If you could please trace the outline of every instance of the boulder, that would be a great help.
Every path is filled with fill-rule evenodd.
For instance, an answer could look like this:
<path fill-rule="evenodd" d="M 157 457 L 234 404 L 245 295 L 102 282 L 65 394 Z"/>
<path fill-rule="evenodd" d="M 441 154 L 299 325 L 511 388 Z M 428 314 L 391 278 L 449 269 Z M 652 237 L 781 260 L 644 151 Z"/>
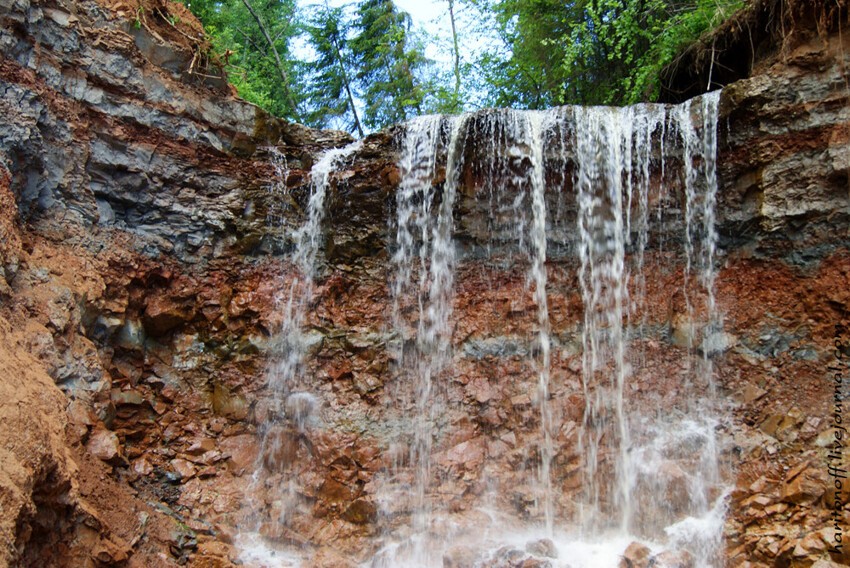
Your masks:
<path fill-rule="evenodd" d="M 651 554 L 651 550 L 646 546 L 638 542 L 632 542 L 627 547 L 623 554 L 618 568 L 648 568 Z"/>
<path fill-rule="evenodd" d="M 112 465 L 118 465 L 125 462 L 121 445 L 117 435 L 113 432 L 101 426 L 96 428 L 90 435 L 86 447 L 89 452 L 96 457 L 101 460 Z"/>

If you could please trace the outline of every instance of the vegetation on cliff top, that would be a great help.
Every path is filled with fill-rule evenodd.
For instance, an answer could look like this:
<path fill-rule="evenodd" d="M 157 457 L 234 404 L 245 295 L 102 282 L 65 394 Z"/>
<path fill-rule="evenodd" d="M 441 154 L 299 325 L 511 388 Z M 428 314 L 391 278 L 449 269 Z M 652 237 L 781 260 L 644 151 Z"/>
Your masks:
<path fill-rule="evenodd" d="M 650 100 L 658 97 L 660 72 L 686 46 L 727 19 L 745 0 L 440 0 L 452 23 L 447 62 L 439 64 L 426 57 L 426 47 L 439 40 L 412 25 L 410 17 L 390 0 L 365 0 L 345 5 L 315 4 L 306 8 L 295 0 L 191 0 L 189 7 L 201 20 L 240 95 L 275 114 L 317 127 L 341 128 L 359 134 L 429 112 L 456 112 L 489 106 L 540 108 L 572 103 L 621 105 Z"/>

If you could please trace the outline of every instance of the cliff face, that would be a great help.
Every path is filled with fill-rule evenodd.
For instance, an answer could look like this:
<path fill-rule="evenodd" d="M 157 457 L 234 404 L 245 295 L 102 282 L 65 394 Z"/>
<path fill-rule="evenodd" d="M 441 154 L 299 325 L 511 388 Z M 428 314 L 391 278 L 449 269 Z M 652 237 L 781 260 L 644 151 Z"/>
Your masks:
<path fill-rule="evenodd" d="M 130 563 L 141 566 L 172 565 L 198 546 L 190 528 L 162 513 L 173 500 L 165 495 L 138 498 L 112 467 L 127 473 L 128 460 L 137 458 L 125 443 L 145 430 L 121 431 L 117 424 L 169 424 L 151 386 L 141 395 L 121 395 L 121 388 L 135 387 L 150 364 L 169 368 L 173 365 L 172 330 L 200 315 L 199 291 L 204 288 L 215 307 L 230 300 L 229 282 L 252 289 L 264 268 L 254 265 L 252 254 L 262 252 L 269 161 L 255 156 L 258 145 L 295 143 L 306 158 L 339 136 L 332 133 L 323 141 L 307 129 L 281 123 L 232 96 L 215 67 L 207 61 L 200 27 L 182 5 L 171 2 L 103 5 L 93 2 L 36 3 L 11 1 L 0 5 L 0 106 L 4 121 L 0 137 L 0 198 L 2 202 L 2 250 L 3 400 L 2 550 L 0 564 L 89 566 Z M 161 370 L 157 387 L 204 394 L 197 411 L 208 402 L 208 374 L 197 370 L 198 388 L 185 387 L 174 372 Z M 255 349 L 243 338 L 239 348 Z M 155 344 L 165 362 L 152 354 Z"/>
<path fill-rule="evenodd" d="M 265 220 L 255 203 L 265 190 L 263 175 L 252 172 L 256 167 L 269 174 L 268 161 L 253 162 L 257 147 L 277 143 L 295 143 L 307 155 L 325 144 L 345 139 L 336 132 L 323 141 L 307 129 L 272 119 L 253 106 L 232 97 L 217 68 L 208 60 L 201 28 L 181 4 L 168 2 L 108 5 L 68 3 L 48 4 L 10 1 L 3 4 L 3 110 L 6 121 L 2 144 L 22 220 L 62 226 L 58 218 L 86 227 L 118 228 L 138 237 L 137 247 L 150 256 L 165 252 L 187 263 L 223 256 L 238 241 L 254 245 Z"/>
<path fill-rule="evenodd" d="M 228 566 L 235 554 L 228 543 L 247 512 L 243 501 L 260 448 L 255 434 L 270 413 L 265 372 L 280 318 L 275 301 L 293 277 L 284 253 L 292 247 L 288 231 L 306 208 L 310 167 L 322 150 L 347 143 L 347 136 L 279 122 L 230 95 L 205 51 L 196 22 L 175 3 L 36 2 L 0 0 L 0 100 L 4 125 L 0 133 L 0 395 L 0 504 L 0 564 L 41 566 L 162 565 Z M 833 344 L 850 316 L 850 185 L 850 98 L 845 71 L 850 51 L 847 36 L 809 26 L 777 53 L 759 58 L 751 76 L 724 88 L 720 105 L 718 222 L 722 260 L 716 287 L 729 338 L 716 365 L 720 390 L 733 407 L 724 461 L 735 484 L 725 532 L 729 565 L 806 566 L 825 561 L 834 530 L 825 461 L 834 388 L 828 368 L 834 361 Z M 275 475 L 299 480 L 298 505 L 286 527 L 267 522 L 260 531 L 272 540 L 314 546 L 312 565 L 342 566 L 375 553 L 377 532 L 406 524 L 412 503 L 377 501 L 384 473 L 404 455 L 406 440 L 389 426 L 403 422 L 408 410 L 394 403 L 412 396 L 394 375 L 387 351 L 389 219 L 399 181 L 397 131 L 367 137 L 351 163 L 332 174 L 316 292 L 307 319 L 311 344 L 308 371 L 319 406 L 310 433 L 282 429 L 279 455 L 262 457 L 262 462 L 289 464 Z M 474 195 L 477 173 L 469 170 L 456 214 L 459 258 L 452 343 L 457 371 L 444 386 L 451 406 L 435 445 L 434 475 L 451 513 L 475 525 L 473 503 L 494 481 L 504 488 L 504 507 L 533 510 L 526 468 L 539 426 L 531 398 L 535 376 L 525 363 L 536 307 L 519 270 L 512 273 L 482 262 L 480 234 L 488 213 Z M 568 233 L 551 246 L 548 290 L 553 332 L 566 346 L 553 363 L 552 395 L 560 423 L 554 468 L 559 510 L 569 512 L 578 481 L 575 427 L 581 420 L 576 388 L 582 373 L 575 338 L 582 312 Z M 675 397 L 684 352 L 674 337 L 681 322 L 681 298 L 669 298 L 682 269 L 681 258 L 647 285 L 648 324 L 662 331 L 643 347 L 654 371 L 636 376 L 635 398 Z M 275 160 L 285 159 L 286 184 L 273 188 Z M 575 203 L 551 195 L 565 218 L 575 218 Z M 276 497 L 253 494 L 274 515 Z M 646 262 L 667 257 L 657 247 Z"/>

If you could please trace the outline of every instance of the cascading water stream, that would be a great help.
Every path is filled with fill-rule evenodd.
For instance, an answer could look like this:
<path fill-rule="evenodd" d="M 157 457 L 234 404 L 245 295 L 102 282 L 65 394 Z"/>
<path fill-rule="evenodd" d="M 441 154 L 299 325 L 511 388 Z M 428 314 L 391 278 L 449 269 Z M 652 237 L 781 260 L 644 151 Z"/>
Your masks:
<path fill-rule="evenodd" d="M 468 548 L 467 561 L 493 567 L 506 558 L 547 557 L 552 566 L 603 568 L 616 565 L 629 542 L 643 542 L 653 554 L 666 550 L 688 553 L 698 568 L 718 566 L 725 501 L 718 461 L 717 415 L 711 356 L 723 332 L 714 294 L 717 232 L 714 227 L 717 92 L 676 107 L 641 105 L 622 109 L 566 107 L 549 111 L 487 111 L 455 117 L 426 116 L 407 123 L 400 143 L 399 182 L 392 221 L 388 350 L 393 385 L 387 385 L 388 414 L 399 417 L 386 446 L 394 456 L 376 487 L 375 501 L 384 504 L 378 552 L 365 564 L 374 568 L 440 566 L 459 544 Z M 309 337 L 303 330 L 319 246 L 325 193 L 331 170 L 357 148 L 330 151 L 313 167 L 311 194 L 303 226 L 295 233 L 294 274 L 280 305 L 283 316 L 280 356 L 269 377 L 272 400 L 255 484 L 270 505 L 271 522 L 287 523 L 298 506 L 297 476 L 283 474 L 286 464 L 274 463 L 283 431 L 305 433 L 318 402 L 301 376 Z M 668 350 L 682 359 L 674 376 L 647 353 L 648 346 L 667 339 L 649 295 L 657 277 L 676 282 L 668 297 L 685 299 L 671 326 Z M 476 356 L 490 375 L 472 377 L 492 389 L 475 401 L 492 417 L 457 439 L 451 429 L 469 396 L 461 368 Z M 457 476 L 478 479 L 457 448 L 474 448 L 474 434 L 489 441 L 478 450 L 484 461 L 502 459 L 492 481 L 479 482 L 469 494 L 454 495 Z M 464 285 L 482 300 L 467 305 L 483 311 L 494 328 L 457 333 L 457 301 Z M 503 399 L 521 417 L 501 418 Z M 656 385 L 673 393 L 664 403 L 651 390 Z M 485 272 L 471 285 L 469 264 Z M 490 346 L 480 356 L 466 341 Z M 502 294 L 500 277 L 515 288 Z M 483 211 L 487 222 L 467 218 Z M 471 506 L 479 516 L 463 517 Z"/>
<path fill-rule="evenodd" d="M 675 527 L 676 518 L 711 518 L 712 506 L 723 507 L 716 493 L 719 483 L 717 446 L 712 417 L 716 415 L 711 367 L 705 347 L 691 373 L 685 378 L 688 396 L 666 416 L 654 416 L 647 409 L 629 408 L 625 390 L 635 369 L 641 366 L 641 353 L 630 353 L 630 337 L 640 338 L 644 334 L 643 314 L 636 331 L 623 327 L 632 322 L 632 310 L 646 310 L 644 258 L 648 243 L 651 143 L 658 141 L 662 181 L 669 168 L 663 146 L 681 148 L 684 219 L 684 280 L 688 352 L 697 348 L 695 336 L 701 332 L 704 342 L 715 332 L 718 318 L 713 297 L 715 236 L 714 221 L 717 93 L 673 108 L 668 115 L 663 107 L 642 106 L 622 109 L 575 108 L 576 191 L 579 204 L 580 278 L 584 308 L 583 350 L 584 420 L 580 437 L 585 464 L 584 500 L 580 524 L 589 535 L 604 529 L 626 534 L 652 534 L 645 529 L 649 516 L 671 535 L 688 532 Z M 699 566 L 711 566 L 715 553 L 698 540 L 691 529 L 688 543 Z M 704 321 L 700 322 L 690 295 L 692 266 L 699 265 L 698 280 L 704 300 Z M 687 476 L 687 497 L 673 496 L 677 491 L 663 475 L 664 470 Z M 674 508 L 668 504 L 671 500 L 685 500 Z M 632 219 L 627 212 L 635 207 L 637 215 Z M 719 540 L 719 527 L 714 526 L 714 535 Z M 613 460 L 614 467 L 599 468 Z"/>
<path fill-rule="evenodd" d="M 698 566 L 711 566 L 719 564 L 723 521 L 728 490 L 721 487 L 718 441 L 716 432 L 720 411 L 715 387 L 714 370 L 711 358 L 723 337 L 721 317 L 716 305 L 715 295 L 717 231 L 715 224 L 715 211 L 717 190 L 716 167 L 717 136 L 716 125 L 720 92 L 714 92 L 679 106 L 675 117 L 677 129 L 683 142 L 686 206 L 686 249 L 688 253 L 683 284 L 690 326 L 688 344 L 698 346 L 699 354 L 691 378 L 693 382 L 681 426 L 676 429 L 691 428 L 697 430 L 690 442 L 698 444 L 696 464 L 689 480 L 688 491 L 691 505 L 688 517 L 664 529 L 672 542 L 689 542 Z M 690 273 L 695 266 L 697 271 L 695 293 L 691 293 Z M 703 298 L 696 306 L 691 298 L 698 294 Z M 694 125 L 694 115 L 703 122 Z M 684 110 L 687 105 L 690 116 Z"/>
<path fill-rule="evenodd" d="M 249 513 L 247 525 L 240 536 L 243 550 L 243 560 L 249 561 L 265 557 L 269 552 L 258 536 L 274 525 L 285 526 L 298 501 L 297 483 L 293 475 L 286 479 L 280 473 L 292 464 L 287 464 L 287 453 L 281 446 L 291 439 L 290 432 L 296 436 L 302 435 L 311 422 L 317 403 L 315 396 L 308 391 L 310 385 L 303 377 L 305 357 L 311 340 L 303 331 L 307 309 L 313 297 L 316 262 L 321 240 L 321 230 L 325 212 L 325 203 L 331 175 L 336 167 L 359 149 L 363 145 L 359 141 L 342 148 L 333 149 L 324 153 L 311 169 L 310 192 L 303 224 L 293 232 L 294 247 L 290 257 L 291 279 L 288 285 L 274 300 L 282 317 L 273 348 L 272 363 L 267 373 L 269 394 L 266 419 L 260 426 L 259 433 L 261 440 L 258 458 L 245 506 Z M 268 502 L 271 506 L 270 511 L 257 513 L 254 508 L 258 502 Z M 279 174 L 286 172 L 278 160 L 276 164 Z M 264 499 L 261 495 L 272 496 Z"/>
<path fill-rule="evenodd" d="M 442 363 L 439 353 L 434 353 L 428 342 L 426 310 L 430 280 L 429 260 L 433 228 L 431 212 L 435 195 L 431 180 L 435 174 L 441 131 L 441 117 L 428 116 L 410 122 L 405 135 L 400 166 L 402 181 L 396 196 L 397 216 L 396 251 L 393 256 L 394 278 L 391 284 L 393 301 L 392 326 L 401 336 L 393 359 L 398 362 L 402 382 L 414 385 L 412 405 L 416 409 L 413 418 L 413 440 L 410 451 L 410 462 L 415 464 L 414 495 L 414 530 L 421 533 L 427 529 L 430 506 L 426 499 L 426 489 L 430 473 L 430 461 L 432 438 L 430 404 L 433 374 Z M 408 294 L 415 298 L 418 317 L 415 335 L 410 332 L 402 313 L 402 302 Z M 404 348 L 412 338 L 416 342 L 413 352 Z"/>
<path fill-rule="evenodd" d="M 715 518 L 714 510 L 721 507 L 714 422 L 703 417 L 716 415 L 710 403 L 697 405 L 692 394 L 666 418 L 636 407 L 626 397 L 634 368 L 642 366 L 641 350 L 629 346 L 646 334 L 645 257 L 652 238 L 664 242 L 670 235 L 650 235 L 650 225 L 670 215 L 660 210 L 671 203 L 677 184 L 682 184 L 684 288 L 691 286 L 693 266 L 705 300 L 707 326 L 696 325 L 705 338 L 719 329 L 713 295 L 715 242 L 714 215 L 717 94 L 712 94 L 674 108 L 651 104 L 621 109 L 574 107 L 550 112 L 488 111 L 453 120 L 451 142 L 441 141 L 441 129 L 449 120 L 429 117 L 408 124 L 401 159 L 402 182 L 397 199 L 397 231 L 393 287 L 395 329 L 400 330 L 399 305 L 414 298 L 418 309 L 415 358 L 396 357 L 417 381 L 412 459 L 417 466 L 413 531 L 426 532 L 432 519 L 428 495 L 436 413 L 443 409 L 433 398 L 437 374 L 448 367 L 454 252 L 450 236 L 436 228 L 449 227 L 461 170 L 456 162 L 458 131 L 467 128 L 482 144 L 476 193 L 489 202 L 491 240 L 483 249 L 494 266 L 527 265 L 527 288 L 535 305 L 536 332 L 528 352 L 537 380 L 535 399 L 538 406 L 537 518 L 542 522 L 542 534 L 552 536 L 562 528 L 588 542 L 607 534 L 619 542 L 629 538 L 660 539 L 660 532 L 646 528 L 645 518 L 664 512 L 663 496 L 651 496 L 652 491 L 673 489 L 665 482 L 658 484 L 651 470 L 674 461 L 671 457 L 686 446 L 695 454 L 670 466 L 686 470 L 689 497 L 672 515 L 661 514 L 655 522 L 676 546 L 692 548 L 699 566 L 710 566 L 718 545 L 719 529 L 708 539 L 696 535 L 691 519 Z M 577 205 L 575 249 L 579 258 L 578 282 L 585 311 L 581 331 L 584 416 L 578 439 L 584 465 L 583 496 L 576 519 L 559 519 L 552 472 L 558 424 L 549 402 L 553 349 L 547 292 L 548 206 L 547 161 L 553 161 L 548 146 L 562 149 L 555 162 L 562 166 L 573 161 L 572 189 Z M 448 152 L 444 193 L 435 219 L 435 210 L 440 152 Z M 712 383 L 710 362 L 703 356 L 685 380 Z M 432 552 L 395 565 L 426 566 L 437 564 L 440 554 Z M 716 539 L 714 553 L 697 542 Z M 692 322 L 697 318 L 689 301 L 686 318 Z M 435 251 L 444 246 L 446 262 Z M 697 352 L 698 344 L 691 342 L 687 350 Z"/>
<path fill-rule="evenodd" d="M 450 362 L 451 316 L 454 278 L 453 209 L 457 184 L 458 161 L 462 160 L 462 137 L 464 118 L 427 116 L 408 122 L 402 145 L 400 165 L 402 180 L 396 198 L 395 249 L 392 259 L 393 273 L 390 284 L 392 299 L 391 324 L 398 338 L 390 358 L 398 365 L 400 382 L 412 387 L 411 391 L 399 390 L 397 403 L 414 410 L 408 421 L 411 425 L 410 462 L 413 466 L 412 525 L 411 545 L 400 552 L 392 550 L 375 560 L 374 565 L 386 566 L 407 565 L 431 565 L 441 558 L 428 533 L 432 521 L 433 505 L 428 495 L 431 472 L 432 441 L 436 434 L 433 422 L 445 402 L 434 387 L 434 381 Z M 440 154 L 445 155 L 445 181 L 439 196 L 433 184 Z"/>
<path fill-rule="evenodd" d="M 487 147 L 480 192 L 487 196 L 493 244 L 484 247 L 489 265 L 503 267 L 520 266 L 526 268 L 526 291 L 530 292 L 535 311 L 536 337 L 530 338 L 529 361 L 536 377 L 535 392 L 531 393 L 538 411 L 539 437 L 536 443 L 539 461 L 536 465 L 535 492 L 536 507 L 543 520 L 545 533 L 551 536 L 554 529 L 554 502 L 551 476 L 553 421 L 549 389 L 552 344 L 547 293 L 547 277 L 548 215 L 546 199 L 545 156 L 546 131 L 557 124 L 558 111 L 547 112 L 502 110 L 486 112 L 475 118 L 478 132 L 485 136 Z"/>
<path fill-rule="evenodd" d="M 542 495 L 542 507 L 544 515 L 546 535 L 552 537 L 554 529 L 554 505 L 552 492 L 551 465 L 553 454 L 553 421 L 549 398 L 551 347 L 549 311 L 546 289 L 547 280 L 546 263 L 547 245 L 544 158 L 543 151 L 544 142 L 543 133 L 544 124 L 540 113 L 531 113 L 529 117 L 531 171 L 532 217 L 531 235 L 532 251 L 530 278 L 534 285 L 534 298 L 537 309 L 538 339 L 539 355 L 537 359 L 537 403 L 540 415 L 540 468 L 539 479 Z"/>
<path fill-rule="evenodd" d="M 576 191 L 579 208 L 578 226 L 580 238 L 579 254 L 581 262 L 579 275 L 584 311 L 582 379 L 585 401 L 584 419 L 580 441 L 585 459 L 585 508 L 580 526 L 591 531 L 599 530 L 600 502 L 604 481 L 612 478 L 598 471 L 600 442 L 606 433 L 615 440 L 607 442 L 618 449 L 617 469 L 614 475 L 620 530 L 627 533 L 630 507 L 630 486 L 619 481 L 630 477 L 629 428 L 624 407 L 624 388 L 627 377 L 626 348 L 623 325 L 627 307 L 627 273 L 625 263 L 625 248 L 628 231 L 624 218 L 631 198 L 631 184 L 627 182 L 628 194 L 624 191 L 623 180 L 631 177 L 632 110 L 597 107 L 586 108 L 576 107 L 575 114 Z"/>

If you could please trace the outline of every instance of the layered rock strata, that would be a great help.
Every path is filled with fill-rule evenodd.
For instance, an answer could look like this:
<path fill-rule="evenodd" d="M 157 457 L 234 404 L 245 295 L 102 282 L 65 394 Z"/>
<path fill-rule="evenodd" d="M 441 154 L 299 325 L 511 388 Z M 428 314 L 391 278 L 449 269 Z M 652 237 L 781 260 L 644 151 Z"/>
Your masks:
<path fill-rule="evenodd" d="M 227 566 L 236 556 L 229 543 L 246 513 L 242 500 L 257 460 L 256 426 L 268 417 L 264 374 L 279 319 L 274 300 L 293 274 L 286 261 L 289 231 L 307 204 L 309 168 L 323 149 L 344 144 L 347 137 L 279 122 L 229 94 L 213 64 L 197 60 L 207 52 L 188 13 L 178 30 L 167 16 L 180 5 L 13 1 L 0 5 L 0 74 L 4 127 L 0 134 L 1 334 L 0 415 L 2 439 L 0 563 L 34 566 L 163 565 Z M 846 34 L 803 26 L 781 52 L 758 59 L 751 76 L 726 87 L 720 100 L 718 221 L 721 251 L 717 296 L 728 335 L 716 360 L 719 388 L 732 407 L 733 423 L 724 425 L 724 462 L 735 485 L 726 525 L 726 553 L 729 566 L 825 566 L 849 563 L 846 555 L 828 553 L 838 527 L 850 528 L 846 507 L 836 517 L 826 464 L 834 405 L 833 345 L 850 310 L 850 237 L 848 179 L 850 160 Z M 399 180 L 397 131 L 369 136 L 353 163 L 333 174 L 316 293 L 307 323 L 313 340 L 309 361 L 310 387 L 321 403 L 308 435 L 281 429 L 289 469 L 275 474 L 299 479 L 299 507 L 287 527 L 270 523 L 261 530 L 271 540 L 308 547 L 314 565 L 339 566 L 374 555 L 379 531 L 408 524 L 410 502 L 381 503 L 375 500 L 387 471 L 405 461 L 407 439 L 399 433 L 406 387 L 394 379 L 387 349 L 389 221 Z M 449 409 L 435 442 L 434 482 L 452 515 L 476 523 L 471 504 L 498 480 L 501 506 L 535 517 L 528 473 L 538 428 L 526 355 L 536 309 L 521 272 L 481 263 L 479 229 L 487 212 L 474 198 L 475 171 L 468 171 L 457 217 L 459 258 L 453 341 L 456 373 L 442 378 Z M 563 348 L 553 362 L 551 392 L 559 423 L 553 474 L 559 514 L 570 515 L 578 478 L 575 427 L 581 420 L 581 401 L 574 397 L 581 373 L 576 341 L 582 311 L 568 235 L 553 241 L 548 289 L 552 330 Z M 635 375 L 632 387 L 636 401 L 676 396 L 686 351 L 676 340 L 683 312 L 681 298 L 669 296 L 683 270 L 675 248 L 654 247 L 646 260 L 674 267 L 647 282 L 648 325 L 654 332 L 641 344 L 649 364 Z M 285 191 L 272 193 L 273 154 L 285 157 Z M 561 203 L 565 220 L 576 214 L 567 187 Z M 272 495 L 259 508 L 275 507 Z"/>

